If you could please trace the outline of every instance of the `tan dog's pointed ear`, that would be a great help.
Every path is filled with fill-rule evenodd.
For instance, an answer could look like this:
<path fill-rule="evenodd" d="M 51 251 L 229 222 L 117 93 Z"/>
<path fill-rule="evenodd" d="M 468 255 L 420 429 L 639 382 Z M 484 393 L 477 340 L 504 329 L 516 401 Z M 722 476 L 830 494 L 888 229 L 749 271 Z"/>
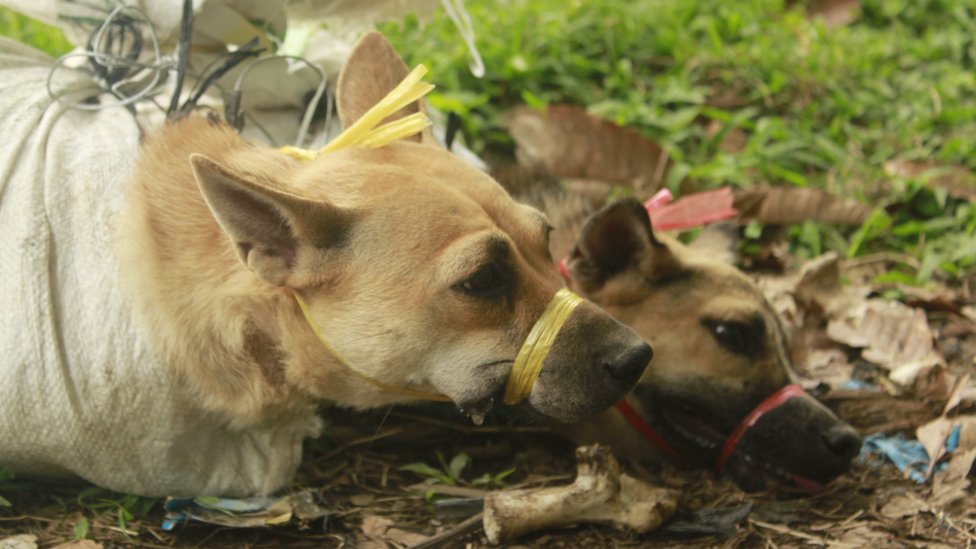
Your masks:
<path fill-rule="evenodd" d="M 738 233 L 734 224 L 727 222 L 710 224 L 705 227 L 694 241 L 689 244 L 688 248 L 698 254 L 732 265 L 736 261 L 738 249 Z"/>
<path fill-rule="evenodd" d="M 217 222 L 232 241 L 240 261 L 263 280 L 277 286 L 301 287 L 309 283 L 316 267 L 322 263 L 324 254 L 331 248 L 341 246 L 348 240 L 353 218 L 352 214 L 323 202 L 311 201 L 261 183 L 201 155 L 190 155 L 192 169 L 202 194 Z"/>
<path fill-rule="evenodd" d="M 681 265 L 668 246 L 655 238 L 649 216 L 643 204 L 636 199 L 629 197 L 619 200 L 595 213 L 586 221 L 570 258 L 569 267 L 573 280 L 586 292 L 596 291 L 610 279 L 629 270 L 639 270 L 641 276 L 650 280 L 665 278 L 681 270 Z"/>
<path fill-rule="evenodd" d="M 386 38 L 378 31 L 370 31 L 361 37 L 353 49 L 341 72 L 337 87 L 337 110 L 344 129 L 356 122 L 367 111 L 375 105 L 399 84 L 409 73 L 408 67 Z M 395 120 L 424 110 L 419 100 L 389 116 L 384 122 Z M 432 144 L 436 142 L 428 129 L 419 134 L 406 139 Z"/>

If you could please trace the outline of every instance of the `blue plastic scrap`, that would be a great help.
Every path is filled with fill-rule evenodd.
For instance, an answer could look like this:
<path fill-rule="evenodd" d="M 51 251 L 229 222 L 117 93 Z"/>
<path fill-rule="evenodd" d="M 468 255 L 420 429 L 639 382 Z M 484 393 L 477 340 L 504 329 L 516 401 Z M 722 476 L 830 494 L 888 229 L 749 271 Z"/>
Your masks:
<path fill-rule="evenodd" d="M 881 455 L 893 464 L 915 482 L 924 484 L 929 466 L 930 458 L 921 442 L 913 439 L 906 439 L 903 435 L 887 436 L 881 433 L 877 433 L 865 437 L 859 458 L 862 462 L 874 465 L 879 461 L 872 456 Z M 957 425 L 952 428 L 946 442 L 946 454 L 954 451 L 958 445 L 961 427 Z M 934 470 L 939 471 L 946 467 L 946 463 L 940 463 Z"/>
<path fill-rule="evenodd" d="M 166 514 L 162 524 L 163 531 L 171 531 L 178 525 L 192 521 L 196 521 L 233 527 L 249 527 L 266 526 L 287 523 L 294 517 L 306 522 L 324 517 L 328 519 L 329 511 L 319 505 L 321 501 L 318 493 L 313 490 L 307 490 L 288 495 L 275 497 L 257 497 L 233 499 L 210 497 L 188 498 L 168 498 L 164 504 Z"/>

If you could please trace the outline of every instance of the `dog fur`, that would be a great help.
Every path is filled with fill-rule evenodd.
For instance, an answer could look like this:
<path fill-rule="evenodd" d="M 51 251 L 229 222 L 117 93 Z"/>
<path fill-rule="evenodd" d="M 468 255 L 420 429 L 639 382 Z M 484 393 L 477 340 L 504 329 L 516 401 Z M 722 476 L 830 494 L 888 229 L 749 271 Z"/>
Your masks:
<path fill-rule="evenodd" d="M 646 338 L 655 349 L 655 359 L 627 401 L 693 466 L 712 467 L 725 436 L 761 401 L 794 379 L 787 328 L 759 288 L 732 264 L 735 243 L 727 231 L 709 229 L 690 246 L 652 230 L 646 209 L 634 198 L 623 199 L 599 210 L 593 198 L 544 183 L 526 196 L 548 214 L 557 228 L 552 241 L 553 256 L 568 259 L 569 285 Z M 861 445 L 856 431 L 815 400 L 805 396 L 769 413 L 759 426 L 747 432 L 736 454 L 749 455 L 751 460 L 733 459 L 730 472 L 743 487 L 760 488 L 768 471 L 757 471 L 756 465 L 825 482 L 846 471 Z M 600 440 L 611 443 L 617 453 L 634 458 L 666 459 L 659 448 L 636 433 L 617 411 L 609 410 L 594 420 L 570 430 L 578 440 Z"/>
<path fill-rule="evenodd" d="M 499 396 L 523 340 L 562 282 L 549 256 L 547 218 L 534 208 L 516 204 L 493 179 L 432 144 L 428 135 L 375 149 L 343 148 L 305 164 L 270 148 L 248 143 L 223 123 L 191 117 L 171 124 L 146 141 L 131 185 L 119 241 L 129 291 L 153 334 L 155 347 L 204 406 L 238 426 L 263 424 L 309 410 L 321 401 L 362 409 L 410 400 L 365 381 L 363 374 L 390 385 L 442 393 L 471 415 L 482 414 Z M 650 349 L 638 336 L 593 305 L 584 303 L 575 310 L 556 340 L 527 403 L 535 411 L 560 421 L 577 421 L 611 405 L 634 385 L 650 358 Z M 370 33 L 358 43 L 338 82 L 338 110 L 347 127 L 406 76 L 406 66 L 380 34 Z M 295 301 L 294 292 L 301 292 L 326 339 L 350 366 L 344 365 L 319 342 Z"/>

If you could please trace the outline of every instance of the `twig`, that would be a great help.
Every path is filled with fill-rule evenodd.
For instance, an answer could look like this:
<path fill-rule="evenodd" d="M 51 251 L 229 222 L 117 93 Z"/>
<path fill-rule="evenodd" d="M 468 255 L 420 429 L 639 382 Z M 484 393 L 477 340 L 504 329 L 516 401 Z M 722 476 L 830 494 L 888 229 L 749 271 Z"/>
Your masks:
<path fill-rule="evenodd" d="M 404 428 L 395 427 L 382 432 L 367 436 L 358 438 L 346 443 L 339 447 L 329 452 L 310 461 L 310 463 L 316 463 L 324 461 L 342 453 L 351 448 L 361 445 L 366 444 L 404 432 Z"/>
<path fill-rule="evenodd" d="M 749 517 L 748 522 L 757 526 L 802 539 L 814 544 L 825 546 L 829 543 L 822 537 L 812 535 L 780 525 L 769 523 L 755 519 Z M 857 545 L 840 542 L 831 542 L 832 545 L 851 547 L 855 547 Z"/>
<path fill-rule="evenodd" d="M 478 513 L 463 521 L 452 528 L 434 536 L 421 543 L 411 546 L 410 549 L 427 549 L 437 547 L 442 547 L 444 543 L 453 539 L 475 531 L 480 528 L 482 523 L 483 513 Z"/>

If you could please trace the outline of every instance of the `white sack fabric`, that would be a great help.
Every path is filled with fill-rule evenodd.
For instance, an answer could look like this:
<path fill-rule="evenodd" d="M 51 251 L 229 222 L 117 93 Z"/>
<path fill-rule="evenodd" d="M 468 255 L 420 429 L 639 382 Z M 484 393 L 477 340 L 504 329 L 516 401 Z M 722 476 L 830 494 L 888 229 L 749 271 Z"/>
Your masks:
<path fill-rule="evenodd" d="M 213 495 L 240 496 L 267 493 L 287 486 L 300 460 L 302 438 L 319 434 L 320 420 L 312 415 L 290 423 L 243 431 L 232 430 L 194 404 L 153 353 L 144 329 L 135 323 L 119 286 L 119 265 L 114 261 L 112 223 L 123 204 L 125 184 L 139 148 L 139 130 L 132 115 L 120 108 L 91 111 L 69 110 L 49 97 L 44 85 L 53 60 L 18 44 L 0 38 L 0 331 L 0 465 L 20 474 L 76 476 L 114 490 L 143 495 Z M 79 86 L 87 85 L 84 75 L 77 75 Z"/>

